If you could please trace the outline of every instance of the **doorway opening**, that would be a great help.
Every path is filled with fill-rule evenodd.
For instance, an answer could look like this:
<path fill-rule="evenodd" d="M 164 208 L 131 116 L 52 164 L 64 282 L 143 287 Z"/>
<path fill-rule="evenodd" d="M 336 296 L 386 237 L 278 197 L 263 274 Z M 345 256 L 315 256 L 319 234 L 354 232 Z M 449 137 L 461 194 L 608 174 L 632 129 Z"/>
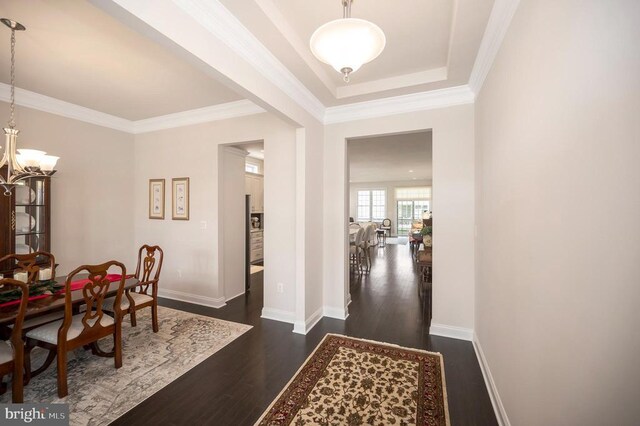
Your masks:
<path fill-rule="evenodd" d="M 371 272 L 373 257 L 384 257 L 387 244 L 407 246 L 402 252 L 414 257 L 419 248 L 425 250 L 425 244 L 430 246 L 431 225 L 427 229 L 423 219 L 431 217 L 432 203 L 432 132 L 428 130 L 418 132 L 361 137 L 347 140 L 347 154 L 349 185 L 349 268 L 352 279 Z M 425 238 L 426 232 L 430 233 L 426 242 Z"/>
<path fill-rule="evenodd" d="M 262 292 L 264 264 L 264 230 L 265 226 L 264 197 L 264 142 L 260 140 L 222 145 L 220 149 L 219 188 L 220 242 L 220 268 L 219 275 L 223 285 L 225 301 L 243 295 L 248 295 L 251 290 Z"/>

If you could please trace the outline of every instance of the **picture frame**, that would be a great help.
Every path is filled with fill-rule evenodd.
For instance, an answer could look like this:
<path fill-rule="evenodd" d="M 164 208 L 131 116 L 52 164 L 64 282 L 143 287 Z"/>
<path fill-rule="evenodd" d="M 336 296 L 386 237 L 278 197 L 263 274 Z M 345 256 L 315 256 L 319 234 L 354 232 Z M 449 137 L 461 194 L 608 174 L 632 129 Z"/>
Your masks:
<path fill-rule="evenodd" d="M 189 220 L 189 204 L 190 200 L 189 185 L 189 177 L 172 178 L 172 220 Z"/>
<path fill-rule="evenodd" d="M 153 219 L 164 220 L 165 216 L 165 179 L 149 179 L 149 219 Z"/>

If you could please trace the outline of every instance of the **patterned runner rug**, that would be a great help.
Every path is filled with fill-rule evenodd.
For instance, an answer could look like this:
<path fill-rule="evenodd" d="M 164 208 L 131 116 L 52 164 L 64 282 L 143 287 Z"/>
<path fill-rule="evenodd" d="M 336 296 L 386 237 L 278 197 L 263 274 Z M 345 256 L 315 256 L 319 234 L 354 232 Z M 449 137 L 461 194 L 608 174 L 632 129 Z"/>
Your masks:
<path fill-rule="evenodd" d="M 29 403 L 69 403 L 70 425 L 106 425 L 122 415 L 252 328 L 248 325 L 225 321 L 158 306 L 159 333 L 152 333 L 150 309 L 143 309 L 137 313 L 137 327 L 131 327 L 128 315 L 123 322 L 123 367 L 115 370 L 113 358 L 103 358 L 92 355 L 90 351 L 79 349 L 68 354 L 68 383 L 69 395 L 61 399 L 57 397 L 56 361 L 45 372 L 31 381 L 24 391 L 24 402 Z M 32 352 L 32 368 L 40 367 L 48 351 L 37 348 Z M 100 340 L 100 347 L 106 351 L 112 350 L 113 338 Z M 11 403 L 11 392 L 7 391 L 0 399 L 0 403 Z"/>
<path fill-rule="evenodd" d="M 322 341 L 281 393 L 265 412 L 256 424 L 261 426 L 290 425 L 425 425 L 450 426 L 445 385 L 443 359 L 441 354 L 338 335 L 327 334 Z"/>

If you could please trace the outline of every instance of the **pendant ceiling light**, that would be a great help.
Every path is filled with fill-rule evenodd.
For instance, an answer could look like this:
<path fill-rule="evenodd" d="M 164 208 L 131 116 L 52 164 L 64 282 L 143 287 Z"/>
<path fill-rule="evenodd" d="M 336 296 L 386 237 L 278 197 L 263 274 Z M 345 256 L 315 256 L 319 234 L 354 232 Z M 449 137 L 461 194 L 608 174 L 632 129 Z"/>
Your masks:
<path fill-rule="evenodd" d="M 313 34 L 310 40 L 311 51 L 319 60 L 330 65 L 337 71 L 342 74 L 345 82 L 349 82 L 349 75 L 358 70 L 362 65 L 371 61 L 380 55 L 386 45 L 386 39 L 383 31 L 376 25 L 366 20 L 351 18 L 351 6 L 352 0 L 342 0 L 343 8 L 343 18 L 326 23 L 317 29 Z"/>
<path fill-rule="evenodd" d="M 19 130 L 15 128 L 15 31 L 25 31 L 25 27 L 22 24 L 6 18 L 1 18 L 0 21 L 11 29 L 11 63 L 10 76 L 11 80 L 10 103 L 10 117 L 8 123 L 8 127 L 4 128 L 5 138 L 5 150 L 0 161 L 0 184 L 4 189 L 4 194 L 8 196 L 15 185 L 28 178 L 42 176 L 48 176 L 52 174 L 56 163 L 59 157 L 52 156 L 48 155 L 43 151 L 28 149 L 17 149 L 17 138 Z"/>

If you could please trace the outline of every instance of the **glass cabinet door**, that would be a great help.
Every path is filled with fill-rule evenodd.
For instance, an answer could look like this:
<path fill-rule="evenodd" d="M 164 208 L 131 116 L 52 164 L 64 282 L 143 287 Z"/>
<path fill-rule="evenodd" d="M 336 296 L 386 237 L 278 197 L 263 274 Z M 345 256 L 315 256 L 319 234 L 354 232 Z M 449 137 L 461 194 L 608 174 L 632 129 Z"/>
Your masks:
<path fill-rule="evenodd" d="M 46 176 L 25 179 L 14 186 L 8 194 L 3 194 L 0 189 L 0 258 L 13 254 L 27 254 L 41 251 L 50 253 L 51 241 L 50 213 L 51 197 L 51 178 Z M 10 277 L 16 266 L 15 259 L 9 259 L 0 263 L 0 274 Z M 45 264 L 50 260 L 44 256 L 40 259 L 36 259 L 38 264 Z"/>
<path fill-rule="evenodd" d="M 40 251 L 49 251 L 49 245 L 48 239 L 49 229 L 47 206 L 48 188 L 47 181 L 43 178 L 31 178 L 26 180 L 24 184 L 16 186 L 14 195 L 15 203 L 15 231 L 14 252 L 18 254 L 25 254 Z"/>

